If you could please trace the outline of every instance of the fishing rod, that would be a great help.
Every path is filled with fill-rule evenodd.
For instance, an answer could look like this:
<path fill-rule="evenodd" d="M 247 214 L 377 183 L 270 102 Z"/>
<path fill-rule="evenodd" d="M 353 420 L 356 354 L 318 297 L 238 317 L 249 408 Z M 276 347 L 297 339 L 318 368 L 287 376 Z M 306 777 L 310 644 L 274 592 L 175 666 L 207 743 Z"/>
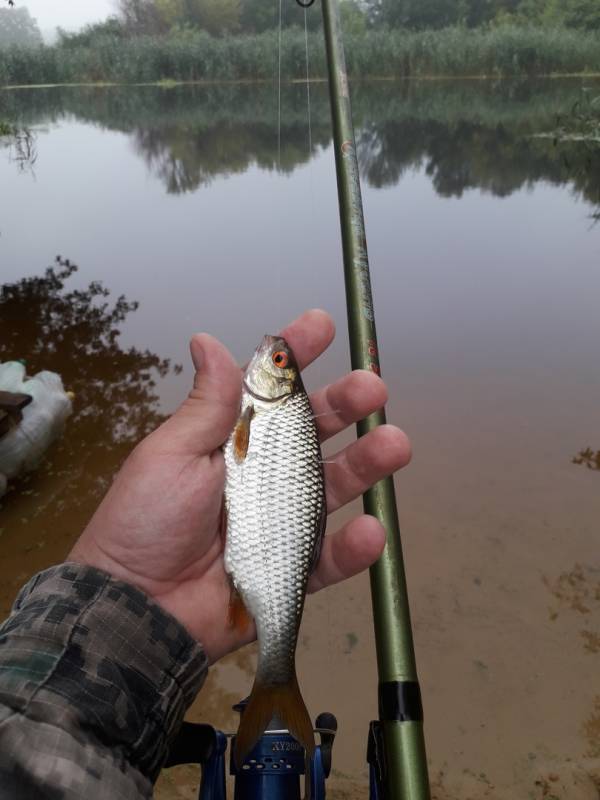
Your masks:
<path fill-rule="evenodd" d="M 371 724 L 368 755 L 371 771 L 375 776 L 383 800 L 429 800 L 430 795 L 423 727 L 423 713 L 415 659 L 408 597 L 393 479 L 391 477 L 380 482 L 364 495 L 364 510 L 381 521 L 388 533 L 385 552 L 370 573 L 379 681 L 379 719 Z M 342 238 L 349 337 L 352 367 L 381 374 L 359 174 L 346 63 L 338 0 L 321 0 L 328 70 Z M 357 425 L 358 435 L 362 436 L 386 422 L 385 413 L 382 409 Z"/>

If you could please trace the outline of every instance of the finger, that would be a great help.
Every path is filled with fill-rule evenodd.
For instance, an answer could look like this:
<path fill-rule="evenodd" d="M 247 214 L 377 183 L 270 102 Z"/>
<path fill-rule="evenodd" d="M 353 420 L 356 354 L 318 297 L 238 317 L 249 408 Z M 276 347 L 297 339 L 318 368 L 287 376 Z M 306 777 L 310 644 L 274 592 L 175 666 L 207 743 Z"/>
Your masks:
<path fill-rule="evenodd" d="M 334 339 L 335 333 L 335 325 L 331 316 L 322 310 L 314 309 L 306 312 L 281 331 L 280 335 L 285 339 L 291 347 L 299 367 L 303 369 L 324 352 Z"/>
<path fill-rule="evenodd" d="M 223 444 L 231 431 L 239 414 L 241 390 L 241 375 L 238 367 L 232 356 L 224 345 L 208 334 L 198 334 L 191 340 L 190 349 L 195 368 L 194 386 L 187 399 L 162 429 L 168 431 L 171 437 L 170 448 L 201 455 L 210 453 Z"/>
<path fill-rule="evenodd" d="M 364 515 L 351 521 L 335 533 L 324 537 L 320 560 L 309 582 L 308 592 L 313 592 L 342 581 L 359 573 L 371 566 L 381 555 L 385 546 L 386 535 L 383 526 L 375 517 Z"/>
<path fill-rule="evenodd" d="M 324 441 L 384 406 L 388 396 L 387 389 L 382 379 L 373 373 L 365 370 L 355 370 L 334 383 L 312 394 L 310 398 L 321 440 Z"/>
<path fill-rule="evenodd" d="M 359 439 L 329 459 L 325 465 L 325 475 L 328 512 L 331 513 L 362 494 L 369 488 L 380 480 L 392 474 L 409 463 L 411 455 L 410 442 L 404 433 L 393 425 L 382 425 Z"/>

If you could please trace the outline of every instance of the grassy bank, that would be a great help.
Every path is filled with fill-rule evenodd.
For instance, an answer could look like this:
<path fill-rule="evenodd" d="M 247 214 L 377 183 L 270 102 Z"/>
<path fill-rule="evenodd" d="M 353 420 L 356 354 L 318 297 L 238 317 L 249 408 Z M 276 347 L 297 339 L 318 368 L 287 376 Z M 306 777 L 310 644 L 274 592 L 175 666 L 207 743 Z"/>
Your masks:
<path fill-rule="evenodd" d="M 165 80 L 182 81 L 222 80 L 272 80 L 276 73 L 277 33 L 269 32 L 255 36 L 215 38 L 201 32 L 163 37 L 141 36 L 127 40 L 101 36 L 90 46 L 45 46 L 33 48 L 11 48 L 0 51 L 0 85 L 93 82 L 141 83 Z M 451 28 L 438 31 L 372 31 L 358 37 L 348 36 L 346 41 L 349 71 L 353 77 L 491 76 L 498 77 L 585 73 L 600 72 L 600 35 L 565 29 L 529 28 L 505 26 L 486 30 Z M 282 73 L 285 80 L 304 78 L 305 73 L 304 33 L 293 29 L 284 32 Z M 325 77 L 325 63 L 322 38 L 319 33 L 310 35 L 311 76 Z"/>

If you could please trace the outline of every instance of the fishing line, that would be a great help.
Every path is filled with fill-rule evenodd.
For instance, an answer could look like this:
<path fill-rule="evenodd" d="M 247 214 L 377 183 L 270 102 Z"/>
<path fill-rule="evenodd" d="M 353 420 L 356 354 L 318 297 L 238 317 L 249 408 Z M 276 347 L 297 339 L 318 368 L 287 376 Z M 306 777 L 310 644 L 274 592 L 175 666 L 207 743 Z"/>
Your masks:
<path fill-rule="evenodd" d="M 279 0 L 279 14 L 278 37 L 278 170 L 281 171 L 281 124 L 282 102 L 282 38 L 283 16 L 283 0 Z"/>
<path fill-rule="evenodd" d="M 308 129 L 309 145 L 309 156 L 312 156 L 312 130 L 311 107 L 310 76 L 310 62 L 309 53 L 308 30 L 308 6 L 304 6 L 305 45 L 306 63 L 306 78 L 307 100 Z"/>
<path fill-rule="evenodd" d="M 308 206 L 310 210 L 311 222 L 309 229 L 315 231 L 315 197 L 312 166 L 313 147 L 312 126 L 311 88 L 310 83 L 310 64 L 311 66 L 308 29 L 308 10 L 314 1 L 308 2 L 301 2 L 297 0 L 298 4 L 303 8 L 304 16 L 305 72 L 306 94 L 307 122 L 308 146 L 307 176 L 308 178 Z M 309 239 L 313 253 L 307 253 L 307 258 L 312 258 L 315 266 L 313 274 L 316 278 L 317 274 L 317 268 L 318 262 L 315 256 L 316 247 L 312 235 Z M 311 299 L 309 305 L 313 307 L 322 305 L 321 303 L 315 302 Z M 318 281 L 312 285 L 318 285 Z"/>
<path fill-rule="evenodd" d="M 275 0 L 275 16 L 277 20 L 278 39 L 277 52 L 277 85 L 276 89 L 277 99 L 277 157 L 275 175 L 278 192 L 281 173 L 282 141 L 282 39 L 284 6 L 282 0 Z M 280 265 L 284 263 L 283 258 L 284 249 L 282 231 L 283 233 L 282 202 L 277 202 L 276 207 L 274 224 L 277 247 L 277 260 Z M 283 296 L 282 292 L 283 280 L 282 270 L 281 266 L 275 270 L 277 286 L 277 306 L 280 319 L 283 306 Z"/>

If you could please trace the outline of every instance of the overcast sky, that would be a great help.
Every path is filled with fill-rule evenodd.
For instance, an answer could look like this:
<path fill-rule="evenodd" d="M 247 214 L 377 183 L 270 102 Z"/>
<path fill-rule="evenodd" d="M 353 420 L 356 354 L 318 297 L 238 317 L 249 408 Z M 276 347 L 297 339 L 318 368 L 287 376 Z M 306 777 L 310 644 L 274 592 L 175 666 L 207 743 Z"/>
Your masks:
<path fill-rule="evenodd" d="M 40 29 L 47 31 L 59 26 L 70 30 L 79 28 L 88 23 L 103 19 L 115 12 L 116 4 L 115 0 L 15 0 L 15 5 L 27 7 L 31 15 L 37 19 Z"/>

